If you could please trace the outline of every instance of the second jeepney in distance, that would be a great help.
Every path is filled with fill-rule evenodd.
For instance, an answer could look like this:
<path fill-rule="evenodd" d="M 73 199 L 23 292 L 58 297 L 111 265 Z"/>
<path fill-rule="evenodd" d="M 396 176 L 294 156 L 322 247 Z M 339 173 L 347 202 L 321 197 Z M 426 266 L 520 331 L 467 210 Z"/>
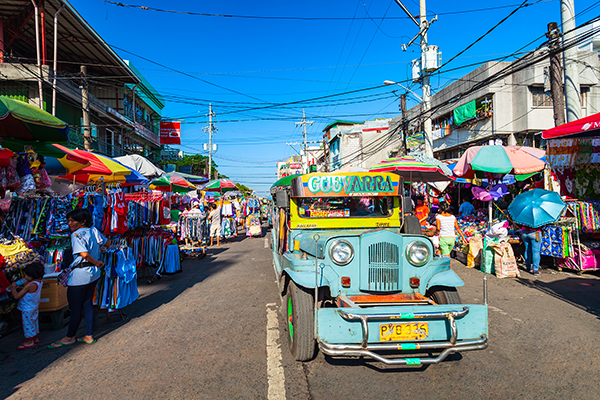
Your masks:
<path fill-rule="evenodd" d="M 452 353 L 487 348 L 488 332 L 487 304 L 462 304 L 457 288 L 464 283 L 450 267 L 450 258 L 435 255 L 431 240 L 421 234 L 419 227 L 410 229 L 410 198 L 403 199 L 403 182 L 401 176 L 391 173 L 315 173 L 281 179 L 270 189 L 275 203 L 273 210 L 273 263 L 282 300 L 282 311 L 286 320 L 291 353 L 299 362 L 314 358 L 318 347 L 324 354 L 337 357 L 361 356 L 396 365 L 417 365 L 438 363 Z"/>

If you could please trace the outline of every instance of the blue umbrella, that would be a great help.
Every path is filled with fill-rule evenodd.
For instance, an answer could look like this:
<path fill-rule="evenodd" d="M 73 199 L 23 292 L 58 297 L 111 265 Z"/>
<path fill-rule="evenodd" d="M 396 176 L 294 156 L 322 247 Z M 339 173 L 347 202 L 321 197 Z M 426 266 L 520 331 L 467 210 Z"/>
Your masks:
<path fill-rule="evenodd" d="M 552 223 L 557 221 L 567 207 L 558 193 L 539 189 L 534 189 L 516 196 L 509 206 L 508 210 L 514 222 L 520 224 L 535 228 Z"/>

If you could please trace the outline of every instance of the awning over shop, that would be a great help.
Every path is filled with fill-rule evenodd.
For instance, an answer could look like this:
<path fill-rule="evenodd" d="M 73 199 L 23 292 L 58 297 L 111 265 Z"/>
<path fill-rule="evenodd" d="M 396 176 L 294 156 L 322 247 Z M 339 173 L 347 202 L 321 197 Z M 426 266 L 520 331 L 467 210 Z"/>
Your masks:
<path fill-rule="evenodd" d="M 552 139 L 564 137 L 581 137 L 600 136 L 600 113 L 598 113 L 593 115 L 570 122 L 556 127 L 542 132 L 542 139 Z"/>

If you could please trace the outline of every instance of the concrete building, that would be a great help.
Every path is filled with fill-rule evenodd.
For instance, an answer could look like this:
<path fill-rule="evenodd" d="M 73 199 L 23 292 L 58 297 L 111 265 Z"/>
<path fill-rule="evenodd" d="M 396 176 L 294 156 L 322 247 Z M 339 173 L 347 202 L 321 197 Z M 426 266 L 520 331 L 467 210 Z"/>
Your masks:
<path fill-rule="evenodd" d="M 83 121 L 82 88 L 87 87 L 89 98 L 90 127 L 93 150 L 112 156 L 134 153 L 146 156 L 155 161 L 160 159 L 159 126 L 164 100 L 131 63 L 121 59 L 68 2 L 61 0 L 43 0 L 35 8 L 30 0 L 5 0 L 0 3 L 0 95 L 24 101 L 37 106 L 41 103 L 43 108 L 70 125 L 69 142 L 83 149 Z M 80 69 L 83 65 L 86 69 L 85 79 Z"/>
<path fill-rule="evenodd" d="M 367 169 L 378 162 L 391 156 L 389 150 L 398 145 L 400 135 L 390 135 L 390 125 L 391 119 L 378 119 L 371 121 L 360 122 L 344 121 L 336 121 L 329 124 L 323 129 L 325 146 L 324 156 L 328 161 L 328 170 L 333 171 L 344 168 L 358 168 Z"/>
<path fill-rule="evenodd" d="M 529 67 L 510 73 L 502 79 L 497 80 L 474 91 L 470 89 L 479 83 L 484 82 L 502 70 L 515 68 L 517 62 L 488 62 L 455 82 L 432 95 L 431 100 L 433 135 L 433 149 L 436 159 L 446 159 L 459 157 L 465 149 L 473 145 L 483 144 L 493 140 L 507 144 L 509 138 L 512 134 L 517 144 L 539 147 L 543 145 L 539 132 L 554 126 L 552 99 L 549 90 L 549 59 L 545 60 Z M 582 110 L 581 117 L 600 112 L 598 75 L 599 61 L 597 52 L 579 51 L 579 64 Z M 409 150 L 418 150 L 422 141 L 422 108 L 420 103 L 406 112 L 409 123 L 407 139 Z M 397 127 L 401 122 L 401 116 L 392 121 Z"/>

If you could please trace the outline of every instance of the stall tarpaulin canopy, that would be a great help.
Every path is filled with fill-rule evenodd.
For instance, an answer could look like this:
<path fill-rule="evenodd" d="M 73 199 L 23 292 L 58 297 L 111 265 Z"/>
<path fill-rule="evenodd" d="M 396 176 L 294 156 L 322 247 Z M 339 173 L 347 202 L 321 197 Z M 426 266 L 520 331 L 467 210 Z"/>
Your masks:
<path fill-rule="evenodd" d="M 43 110 L 27 103 L 0 96 L 0 137 L 17 139 L 32 142 L 66 142 L 69 129 L 68 124 Z"/>
<path fill-rule="evenodd" d="M 593 115 L 570 122 L 544 131 L 542 133 L 542 139 L 554 139 L 564 137 L 581 137 L 600 136 L 600 113 L 598 113 Z"/>
<path fill-rule="evenodd" d="M 152 179 L 161 176 L 166 172 L 154 165 L 154 164 L 144 157 L 139 155 L 134 154 L 132 155 L 127 155 L 115 158 L 115 160 L 124 165 L 138 172 L 147 178 Z"/>
<path fill-rule="evenodd" d="M 393 172 L 403 177 L 405 182 L 435 182 L 450 181 L 454 180 L 442 167 L 435 164 L 430 164 L 420 161 L 416 158 L 411 156 L 405 156 L 386 159 L 368 169 L 371 172 Z"/>

